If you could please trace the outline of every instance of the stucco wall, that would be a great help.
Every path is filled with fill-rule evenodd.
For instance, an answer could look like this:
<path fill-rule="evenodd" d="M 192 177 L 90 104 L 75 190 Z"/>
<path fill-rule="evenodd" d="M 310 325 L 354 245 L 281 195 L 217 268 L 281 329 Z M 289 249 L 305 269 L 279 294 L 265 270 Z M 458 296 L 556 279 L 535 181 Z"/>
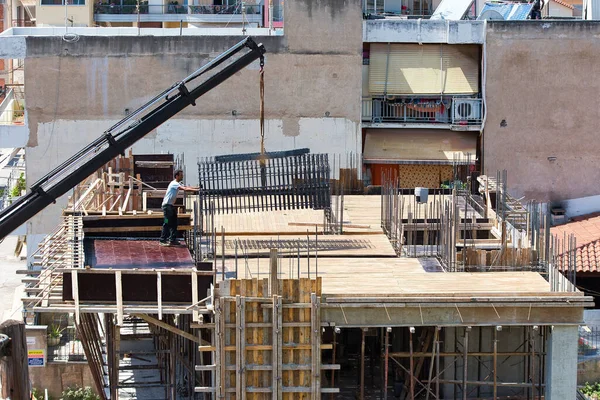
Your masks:
<path fill-rule="evenodd" d="M 600 148 L 598 137 L 598 122 L 600 118 L 600 108 L 596 106 L 600 95 L 600 81 L 594 78 L 600 64 L 600 22 L 539 21 L 499 22 L 488 22 L 486 53 L 487 67 L 486 91 L 487 117 L 484 133 L 484 172 L 495 176 L 497 170 L 508 169 L 508 186 L 514 196 L 543 201 L 556 201 L 600 194 L 600 189 L 596 183 L 600 180 L 600 169 L 597 165 Z M 548 157 L 556 157 L 556 161 L 549 161 Z"/>
<path fill-rule="evenodd" d="M 240 37 L 113 37 L 81 36 L 77 42 L 69 43 L 59 37 L 27 37 L 25 67 L 26 98 L 29 133 L 27 152 L 27 182 L 32 183 L 61 161 L 65 160 L 125 115 L 125 109 L 133 110 L 238 41 Z M 360 121 L 362 32 L 361 8 L 359 0 L 302 0 L 285 3 L 286 28 L 284 37 L 257 37 L 267 48 L 265 76 L 266 151 L 308 147 L 314 152 L 344 153 L 361 151 Z M 197 181 L 195 162 L 199 156 L 259 151 L 259 65 L 255 63 L 200 99 L 197 106 L 189 108 L 150 134 L 134 147 L 134 152 L 168 152 L 186 155 L 189 184 Z M 61 207 L 65 204 L 64 198 L 30 221 L 28 242 L 34 243 L 57 225 Z"/>
<path fill-rule="evenodd" d="M 45 367 L 37 368 L 29 368 L 29 374 L 32 387 L 44 394 L 44 389 L 48 389 L 48 394 L 54 398 L 60 398 L 62 391 L 72 387 L 91 387 L 96 393 L 95 385 L 92 374 L 87 362 L 78 362 L 60 363 L 50 362 Z"/>
<path fill-rule="evenodd" d="M 38 5 L 36 7 L 36 24 L 41 27 L 46 26 L 65 26 L 65 7 L 60 5 Z M 93 0 L 87 0 L 87 4 L 83 5 L 67 5 L 66 15 L 69 20 L 73 22 L 69 22 L 69 26 L 92 26 L 93 24 L 92 18 Z"/>

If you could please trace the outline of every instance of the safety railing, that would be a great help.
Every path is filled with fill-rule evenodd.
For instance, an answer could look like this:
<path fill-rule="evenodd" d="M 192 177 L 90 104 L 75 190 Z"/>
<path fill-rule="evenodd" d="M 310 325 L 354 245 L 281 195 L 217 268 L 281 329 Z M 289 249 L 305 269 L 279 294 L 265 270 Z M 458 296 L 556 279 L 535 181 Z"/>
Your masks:
<path fill-rule="evenodd" d="M 197 14 L 212 15 L 216 14 L 229 15 L 239 15 L 243 14 L 250 15 L 258 15 L 262 14 L 263 6 L 261 5 L 245 4 L 243 7 L 241 4 L 229 5 L 180 5 L 177 1 L 173 1 L 168 4 L 156 5 L 150 5 L 143 1 L 140 5 L 123 5 L 108 3 L 96 4 L 94 7 L 94 14 Z"/>
<path fill-rule="evenodd" d="M 600 327 L 589 327 L 585 326 L 579 328 L 578 348 L 578 358 L 581 362 L 583 359 L 600 356 Z"/>
<path fill-rule="evenodd" d="M 430 99 L 413 99 L 407 98 L 390 100 L 381 98 L 364 98 L 362 106 L 363 112 L 362 119 L 368 121 L 375 123 L 393 122 L 408 123 L 450 123 L 451 119 L 450 111 L 451 101 L 446 101 Z"/>
<path fill-rule="evenodd" d="M 48 344 L 47 359 L 50 362 L 86 361 L 86 358 L 81 341 L 78 337 L 76 330 L 74 326 L 65 328 L 57 339 L 57 343 L 53 345 Z"/>
<path fill-rule="evenodd" d="M 406 97 L 390 99 L 366 97 L 362 99 L 362 118 L 363 122 L 380 123 L 438 123 L 458 125 L 480 125 L 482 118 L 482 100 L 475 98 L 446 97 L 440 98 L 412 98 Z"/>
<path fill-rule="evenodd" d="M 32 262 L 31 269 L 42 269 L 36 281 L 26 287 L 25 292 L 35 294 L 23 302 L 24 309 L 32 309 L 48 302 L 52 293 L 60 289 L 62 282 L 62 273 L 56 270 L 62 268 L 80 268 L 84 266 L 83 230 L 82 218 L 78 216 L 66 216 L 60 226 L 43 240 L 30 258 Z"/>

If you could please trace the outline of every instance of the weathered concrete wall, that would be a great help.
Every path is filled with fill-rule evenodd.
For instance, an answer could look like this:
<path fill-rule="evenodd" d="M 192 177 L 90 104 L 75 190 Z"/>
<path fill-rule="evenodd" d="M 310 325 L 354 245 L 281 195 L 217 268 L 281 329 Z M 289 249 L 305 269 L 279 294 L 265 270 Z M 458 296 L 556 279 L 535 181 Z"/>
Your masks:
<path fill-rule="evenodd" d="M 126 109 L 133 110 L 241 39 L 237 37 L 185 37 L 115 37 L 81 36 L 77 42 L 70 43 L 56 37 L 27 37 L 25 66 L 26 100 L 29 130 L 27 182 L 31 183 L 95 138 L 126 114 Z M 256 38 L 267 48 L 265 76 L 266 140 L 267 151 L 306 147 L 315 152 L 342 153 L 361 150 L 360 122 L 362 27 L 360 2 L 356 0 L 303 0 L 285 3 L 285 36 Z M 188 171 L 194 171 L 197 157 L 259 150 L 259 65 L 255 63 L 200 99 L 196 107 L 191 107 L 150 134 L 134 147 L 134 152 L 168 152 L 185 155 Z M 52 230 L 58 221 L 62 200 L 30 221 L 29 232 L 33 241 Z M 197 173 L 188 174 L 188 183 L 195 183 Z"/>
<path fill-rule="evenodd" d="M 29 368 L 29 374 L 32 387 L 38 389 L 43 393 L 44 389 L 48 389 L 48 394 L 54 398 L 60 398 L 63 390 L 72 387 L 90 387 L 96 392 L 92 374 L 87 362 L 76 362 L 62 363 L 52 362 L 41 368 Z"/>
<path fill-rule="evenodd" d="M 571 398 L 575 392 L 577 387 L 577 354 L 578 326 L 553 326 L 550 337 L 547 342 L 546 371 L 546 386 L 545 399 L 552 400 L 559 400 Z"/>
<path fill-rule="evenodd" d="M 600 143 L 598 139 L 598 122 L 600 118 L 600 108 L 596 106 L 600 92 L 600 81 L 594 78 L 600 67 L 600 21 L 551 21 L 497 22 L 488 22 L 486 53 L 487 67 L 486 91 L 487 117 L 484 133 L 484 172 L 495 176 L 497 170 L 507 169 L 509 186 L 514 195 L 546 201 L 556 201 L 600 194 L 600 190 L 596 184 L 600 179 L 600 170 L 597 166 Z M 556 161 L 549 161 L 547 157 L 556 157 Z"/>
<path fill-rule="evenodd" d="M 485 39 L 484 31 L 485 27 L 485 21 L 461 21 L 439 20 L 367 20 L 363 22 L 363 39 L 365 42 L 420 43 L 439 43 L 462 44 L 482 44 Z"/>
<path fill-rule="evenodd" d="M 36 7 L 36 24 L 39 26 L 65 26 L 65 7 L 60 5 L 44 5 L 38 4 Z M 93 26 L 93 6 L 95 3 L 87 0 L 85 5 L 68 5 L 66 10 L 67 18 L 72 20 L 68 22 L 74 26 Z"/>

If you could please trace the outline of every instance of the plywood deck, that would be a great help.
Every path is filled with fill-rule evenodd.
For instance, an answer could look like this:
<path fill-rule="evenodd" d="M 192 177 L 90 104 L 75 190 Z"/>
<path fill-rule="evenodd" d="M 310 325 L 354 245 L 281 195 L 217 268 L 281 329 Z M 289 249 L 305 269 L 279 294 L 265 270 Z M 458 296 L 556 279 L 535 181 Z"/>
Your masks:
<path fill-rule="evenodd" d="M 383 295 L 420 294 L 425 296 L 429 294 L 454 296 L 462 294 L 467 296 L 485 293 L 496 293 L 504 296 L 546 293 L 550 295 L 550 286 L 539 274 L 532 272 L 500 272 L 460 273 L 426 272 L 417 258 L 328 258 L 310 259 L 310 265 L 306 258 L 300 258 L 300 277 L 309 277 L 322 276 L 323 295 L 368 295 L 372 296 Z M 269 273 L 269 260 L 264 258 L 262 260 L 252 259 L 238 259 L 238 278 L 266 278 Z M 298 258 L 283 258 L 279 260 L 280 278 L 298 277 Z M 230 271 L 235 271 L 235 260 L 226 260 L 226 268 Z"/>
<path fill-rule="evenodd" d="M 246 256 L 267 256 L 272 248 L 278 249 L 280 253 L 290 255 L 297 255 L 299 250 L 301 256 L 305 256 L 308 249 L 314 257 L 315 252 L 321 257 L 395 257 L 396 254 L 388 239 L 384 234 L 352 235 L 321 235 L 315 236 L 314 232 L 309 232 L 305 235 L 291 235 L 281 236 L 273 235 L 225 237 L 225 256 L 236 256 L 236 240 L 238 257 Z M 222 256 L 222 246 L 220 238 L 217 238 L 217 255 Z"/>
<path fill-rule="evenodd" d="M 235 214 L 227 214 L 215 215 L 215 225 L 219 233 L 222 226 L 225 230 L 226 234 L 239 233 L 255 234 L 256 233 L 267 234 L 271 233 L 276 234 L 282 234 L 293 233 L 302 234 L 308 229 L 314 232 L 314 225 L 318 225 L 322 231 L 322 225 L 324 221 L 324 214 L 323 210 L 303 209 L 305 210 L 285 210 L 258 212 L 250 212 Z M 303 226 L 295 225 L 296 223 L 303 224 L 309 224 L 310 226 Z"/>

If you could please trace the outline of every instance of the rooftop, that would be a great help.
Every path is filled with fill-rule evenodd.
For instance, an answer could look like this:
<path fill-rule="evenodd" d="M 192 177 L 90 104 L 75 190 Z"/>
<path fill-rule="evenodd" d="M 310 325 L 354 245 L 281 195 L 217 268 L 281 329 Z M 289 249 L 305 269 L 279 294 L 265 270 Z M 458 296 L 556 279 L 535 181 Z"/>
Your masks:
<path fill-rule="evenodd" d="M 577 249 L 576 250 L 576 264 L 577 272 L 599 272 L 600 252 L 600 213 L 594 213 L 578 217 L 575 217 L 569 222 L 565 224 L 556 226 L 551 228 L 551 233 L 557 236 L 558 240 L 563 241 L 571 235 L 575 235 Z"/>

